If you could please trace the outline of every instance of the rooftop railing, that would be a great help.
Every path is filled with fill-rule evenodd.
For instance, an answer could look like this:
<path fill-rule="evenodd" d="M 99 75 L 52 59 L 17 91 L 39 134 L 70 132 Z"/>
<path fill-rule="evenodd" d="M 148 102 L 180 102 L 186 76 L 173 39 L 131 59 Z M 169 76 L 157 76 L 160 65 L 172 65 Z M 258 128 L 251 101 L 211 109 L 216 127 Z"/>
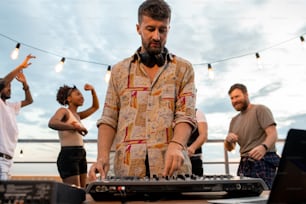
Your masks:
<path fill-rule="evenodd" d="M 19 139 L 16 153 L 14 157 L 14 164 L 22 165 L 31 164 L 52 164 L 56 165 L 56 161 L 60 146 L 59 145 L 60 143 L 58 139 Z M 215 172 L 229 174 L 234 174 L 239 163 L 240 157 L 238 152 L 234 151 L 234 153 L 226 151 L 223 146 L 224 139 L 210 139 L 202 146 L 203 154 L 203 158 L 204 172 Z M 88 165 L 95 161 L 97 151 L 96 149 L 97 139 L 85 139 L 84 141 L 87 154 Z M 285 140 L 286 139 L 279 139 L 276 144 L 279 155 L 282 150 Z M 54 148 L 50 147 L 49 144 L 54 144 L 58 148 L 54 152 Z M 54 153 L 50 156 L 44 156 L 41 154 L 46 154 L 52 152 Z M 31 147 L 26 148 L 27 145 L 30 145 Z M 36 152 L 37 148 L 40 151 Z M 20 157 L 24 155 L 24 157 Z"/>

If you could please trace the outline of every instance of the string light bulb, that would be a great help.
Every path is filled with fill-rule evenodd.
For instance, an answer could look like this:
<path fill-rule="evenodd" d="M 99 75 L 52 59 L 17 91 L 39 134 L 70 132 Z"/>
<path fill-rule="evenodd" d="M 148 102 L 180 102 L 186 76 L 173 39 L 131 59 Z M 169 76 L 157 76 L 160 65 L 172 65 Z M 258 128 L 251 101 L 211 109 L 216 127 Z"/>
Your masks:
<path fill-rule="evenodd" d="M 111 67 L 112 66 L 108 65 L 107 70 L 105 77 L 106 84 L 107 83 L 108 83 L 110 79 L 111 71 Z"/>
<path fill-rule="evenodd" d="M 257 64 L 259 69 L 263 69 L 263 66 L 261 58 L 258 52 L 255 54 L 257 60 Z"/>
<path fill-rule="evenodd" d="M 303 36 L 300 36 L 300 39 L 303 44 L 305 40 Z"/>
<path fill-rule="evenodd" d="M 65 57 L 62 57 L 61 61 L 55 66 L 55 71 L 57 72 L 61 72 L 63 70 L 63 66 L 65 61 Z"/>
<path fill-rule="evenodd" d="M 15 48 L 12 52 L 11 55 L 11 59 L 16 60 L 18 58 L 19 54 L 20 43 L 17 43 L 16 47 Z"/>
<path fill-rule="evenodd" d="M 21 148 L 19 155 L 20 158 L 24 157 L 23 156 L 23 150 Z"/>
<path fill-rule="evenodd" d="M 212 64 L 208 64 L 208 76 L 210 79 L 214 79 L 214 74 L 213 69 L 211 65 Z"/>
<path fill-rule="evenodd" d="M 306 47 L 305 40 L 303 36 L 300 36 L 300 40 L 302 44 L 302 47 L 305 51 Z"/>

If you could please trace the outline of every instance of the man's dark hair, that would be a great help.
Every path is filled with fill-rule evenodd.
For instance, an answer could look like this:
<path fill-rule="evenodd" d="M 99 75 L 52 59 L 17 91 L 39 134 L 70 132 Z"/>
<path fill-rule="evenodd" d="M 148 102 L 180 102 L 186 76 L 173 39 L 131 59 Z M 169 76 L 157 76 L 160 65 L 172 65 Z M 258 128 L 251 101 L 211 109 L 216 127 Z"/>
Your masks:
<path fill-rule="evenodd" d="M 139 6 L 138 11 L 138 23 L 141 23 L 142 20 L 142 16 L 146 16 L 150 17 L 155 20 L 158 20 L 171 19 L 171 9 L 169 5 L 163 0 L 146 0 Z"/>
<path fill-rule="evenodd" d="M 245 95 L 248 91 L 247 90 L 247 87 L 245 85 L 238 83 L 234 84 L 230 87 L 230 88 L 228 92 L 228 94 L 232 94 L 231 93 L 234 89 L 238 89 L 241 90 Z"/>

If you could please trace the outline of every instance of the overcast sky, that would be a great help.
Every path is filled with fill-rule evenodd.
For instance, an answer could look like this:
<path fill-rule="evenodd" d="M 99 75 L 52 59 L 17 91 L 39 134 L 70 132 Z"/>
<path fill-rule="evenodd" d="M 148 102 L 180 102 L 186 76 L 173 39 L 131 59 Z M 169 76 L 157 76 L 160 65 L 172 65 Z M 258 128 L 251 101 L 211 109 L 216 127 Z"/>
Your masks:
<path fill-rule="evenodd" d="M 298 0 L 169 0 L 172 11 L 171 27 L 166 47 L 173 53 L 187 59 L 194 65 L 198 94 L 197 107 L 206 113 L 209 127 L 209 139 L 224 139 L 230 120 L 236 113 L 232 107 L 227 93 L 230 86 L 238 82 L 247 85 L 252 102 L 267 105 L 272 111 L 276 120 L 280 137 L 284 138 L 290 128 L 305 129 L 306 113 L 305 98 L 306 78 L 305 70 L 306 62 L 306 47 L 304 50 L 299 37 L 306 33 L 306 1 Z M 21 62 L 28 53 L 38 56 L 25 71 L 35 102 L 22 110 L 18 118 L 20 138 L 58 139 L 57 132 L 47 128 L 48 120 L 60 106 L 55 99 L 58 87 L 64 84 L 77 86 L 82 92 L 85 98 L 85 103 L 79 110 L 91 106 L 91 94 L 82 88 L 85 83 L 91 83 L 95 87 L 98 94 L 101 107 L 94 115 L 83 121 L 89 132 L 87 138 L 93 139 L 97 137 L 96 121 L 101 115 L 107 85 L 103 79 L 108 65 L 113 65 L 120 60 L 133 54 L 140 45 L 140 38 L 136 31 L 137 15 L 137 8 L 142 1 L 138 0 L 38 0 L 12 0 L 0 2 L 0 76 L 4 76 Z M 23 99 L 24 95 L 21 85 L 14 80 L 11 101 Z M 21 43 L 19 59 L 12 61 L 9 56 L 17 42 Z M 62 72 L 56 73 L 53 68 L 63 56 L 67 58 Z M 208 62 L 213 66 L 215 78 L 212 80 L 208 78 L 207 66 Z M 256 51 L 260 54 L 263 67 L 259 68 L 255 55 Z"/>

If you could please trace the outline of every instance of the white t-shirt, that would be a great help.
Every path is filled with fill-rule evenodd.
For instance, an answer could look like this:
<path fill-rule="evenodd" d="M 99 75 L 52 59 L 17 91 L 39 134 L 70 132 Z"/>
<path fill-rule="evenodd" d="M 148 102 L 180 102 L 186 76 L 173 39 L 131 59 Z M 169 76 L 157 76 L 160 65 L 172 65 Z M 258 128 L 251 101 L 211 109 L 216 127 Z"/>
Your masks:
<path fill-rule="evenodd" d="M 4 102 L 1 98 L 0 101 L 0 148 L 0 152 L 3 153 L 7 154 L 13 157 L 14 156 L 14 152 L 17 144 L 18 138 L 18 129 L 17 125 L 16 116 L 19 112 L 21 107 L 21 102 L 17 102 L 13 103 L 8 102 L 4 103 Z"/>

